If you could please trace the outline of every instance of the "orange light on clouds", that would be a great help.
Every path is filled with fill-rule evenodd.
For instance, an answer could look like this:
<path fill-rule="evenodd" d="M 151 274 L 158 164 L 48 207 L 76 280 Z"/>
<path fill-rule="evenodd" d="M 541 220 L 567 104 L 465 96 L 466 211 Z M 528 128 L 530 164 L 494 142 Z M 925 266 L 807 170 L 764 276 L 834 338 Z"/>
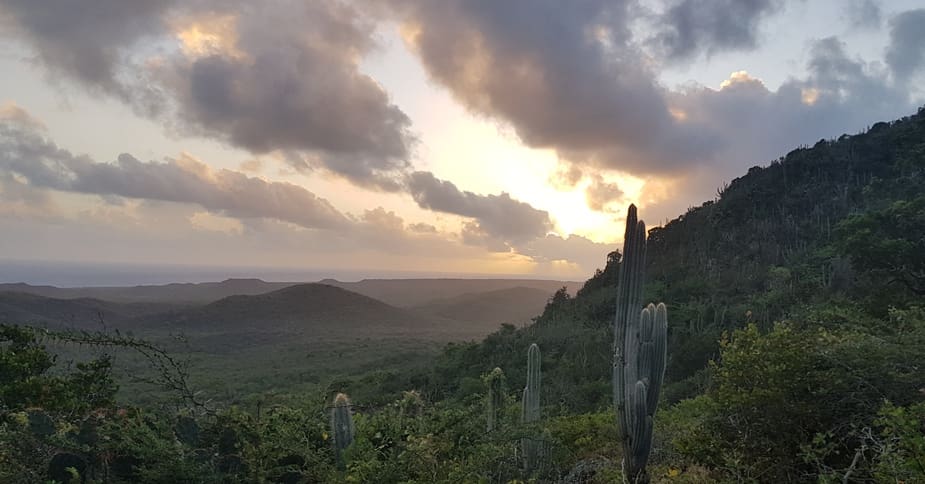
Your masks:
<path fill-rule="evenodd" d="M 753 77 L 745 70 L 739 70 L 731 73 L 729 78 L 721 82 L 720 86 L 720 90 L 733 86 L 740 83 L 756 82 L 761 83 L 760 79 Z"/>
<path fill-rule="evenodd" d="M 818 89 L 814 88 L 803 88 L 801 91 L 801 99 L 802 103 L 808 106 L 814 105 L 818 100 L 820 93 Z"/>
<path fill-rule="evenodd" d="M 185 19 L 175 22 L 175 34 L 180 43 L 181 50 L 187 57 L 194 58 L 203 57 L 211 55 L 222 55 L 235 58 L 242 58 L 247 55 L 237 48 L 237 18 L 232 15 L 222 15 L 204 17 L 193 19 Z"/>

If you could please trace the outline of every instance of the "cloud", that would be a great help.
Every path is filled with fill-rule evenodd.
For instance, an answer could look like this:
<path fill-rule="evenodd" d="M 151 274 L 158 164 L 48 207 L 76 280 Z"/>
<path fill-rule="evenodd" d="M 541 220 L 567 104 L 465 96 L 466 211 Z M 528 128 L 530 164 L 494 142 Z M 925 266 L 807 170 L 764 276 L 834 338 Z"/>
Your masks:
<path fill-rule="evenodd" d="M 569 261 L 586 268 L 601 268 L 605 265 L 607 254 L 617 248 L 614 244 L 608 244 L 596 243 L 584 237 L 574 235 L 564 238 L 554 234 L 550 234 L 544 237 L 533 240 L 522 249 L 522 253 L 531 257 L 538 261 L 548 262 L 553 261 Z"/>
<path fill-rule="evenodd" d="M 413 231 L 418 233 L 433 234 L 437 233 L 437 228 L 433 225 L 425 223 L 413 223 L 408 226 L 409 230 Z"/>
<path fill-rule="evenodd" d="M 591 176 L 591 182 L 585 190 L 586 200 L 588 207 L 597 211 L 603 211 L 606 205 L 619 200 L 623 197 L 624 193 L 617 184 L 608 182 L 599 174 L 596 173 Z"/>
<path fill-rule="evenodd" d="M 95 0 L 84 2 L 74 2 L 67 0 L 51 0 L 39 2 L 28 0 L 1 0 L 0 5 L 0 19 L 6 18 L 4 31 L 15 33 L 33 46 L 39 59 L 54 74 L 70 77 L 98 92 L 107 92 L 125 99 L 132 97 L 127 77 L 131 73 L 124 71 L 124 63 L 129 55 L 128 50 L 145 37 L 160 34 L 164 28 L 163 15 L 175 0 Z"/>
<path fill-rule="evenodd" d="M 729 177 L 741 171 L 744 166 L 763 164 L 785 154 L 790 149 L 802 144 L 812 144 L 822 138 L 830 138 L 846 132 L 856 132 L 878 120 L 894 118 L 913 109 L 907 90 L 889 83 L 885 72 L 875 63 L 871 64 L 848 55 L 843 42 L 833 36 L 813 42 L 810 49 L 805 78 L 790 78 L 775 91 L 769 90 L 761 81 L 744 72 L 734 73 L 719 90 L 698 86 L 671 94 L 671 101 L 691 123 L 708 125 L 724 134 L 724 143 L 711 170 Z"/>
<path fill-rule="evenodd" d="M 734 74 L 721 88 L 692 85 L 673 90 L 658 82 L 659 54 L 651 51 L 653 35 L 629 27 L 647 18 L 632 1 L 600 1 L 572 2 L 566 7 L 555 1 L 518 1 L 485 3 L 468 0 L 452 0 L 438 3 L 410 0 L 390 0 L 408 46 L 419 58 L 429 76 L 472 112 L 509 123 L 522 141 L 531 147 L 553 149 L 565 166 L 581 167 L 579 172 L 621 172 L 643 178 L 675 177 L 708 169 L 716 179 L 730 178 L 749 166 L 774 159 L 800 144 L 859 130 L 878 119 L 889 119 L 913 111 L 918 103 L 908 90 L 892 84 L 887 73 L 874 62 L 869 63 L 849 56 L 839 39 L 823 39 L 812 44 L 804 78 L 790 78 L 774 91 L 757 79 Z M 662 29 L 659 44 L 677 58 L 757 45 L 762 21 L 783 9 L 786 0 L 728 1 L 683 0 L 671 2 L 654 26 Z M 554 176 L 554 185 L 568 186 L 574 179 L 566 170 Z M 712 189 L 694 197 L 710 196 Z"/>
<path fill-rule="evenodd" d="M 284 150 L 307 151 L 314 155 L 302 158 L 309 164 L 314 163 L 365 185 L 384 185 L 395 189 L 397 185 L 384 180 L 389 174 L 406 169 L 412 142 L 409 117 L 391 102 L 387 94 L 373 79 L 359 71 L 358 62 L 374 45 L 371 26 L 361 21 L 359 13 L 339 3 L 327 1 L 315 2 L 286 1 L 259 4 L 245 3 L 234 11 L 230 27 L 223 27 L 216 36 L 233 37 L 232 50 L 200 49 L 186 56 L 174 58 L 169 66 L 155 72 L 163 77 L 163 84 L 177 104 L 177 113 L 189 131 L 220 139 L 256 153 Z M 181 28 L 209 30 L 210 15 L 190 18 Z"/>
<path fill-rule="evenodd" d="M 555 149 L 562 157 L 587 164 L 649 172 L 663 172 L 679 164 L 703 158 L 710 151 L 715 140 L 710 132 L 689 130 L 671 115 L 662 90 L 641 50 L 633 43 L 629 23 L 633 17 L 631 2 L 603 0 L 563 3 L 551 0 L 523 0 L 487 3 L 468 0 L 437 2 L 392 0 L 406 43 L 418 55 L 431 79 L 448 88 L 452 95 L 469 110 L 510 122 L 520 139 L 530 147 Z"/>
<path fill-rule="evenodd" d="M 226 169 L 216 170 L 188 155 L 161 162 L 142 162 L 128 154 L 121 154 L 114 163 L 98 163 L 85 156 L 78 156 L 58 147 L 32 126 L 18 122 L 17 118 L 0 118 L 0 171 L 26 180 L 31 186 L 71 192 L 195 204 L 224 215 L 241 218 L 264 217 L 277 219 L 309 228 L 335 228 L 347 224 L 348 219 L 328 202 L 299 186 L 280 182 L 271 182 Z"/>
<path fill-rule="evenodd" d="M 544 236 L 553 227 L 548 212 L 539 210 L 526 203 L 512 199 L 506 192 L 499 195 L 482 195 L 460 190 L 451 182 L 438 179 L 430 172 L 414 172 L 408 178 L 407 187 L 416 203 L 422 208 L 472 218 L 475 222 L 467 224 L 462 234 L 468 243 L 489 245 L 499 250 L 503 244 L 488 241 L 496 238 L 499 242 L 516 244 L 535 238 Z"/>
<path fill-rule="evenodd" d="M 657 17 L 655 24 L 662 29 L 653 40 L 661 54 L 670 61 L 689 60 L 702 54 L 711 55 L 724 51 L 754 49 L 758 43 L 757 39 L 760 22 L 767 17 L 781 10 L 785 3 L 785 0 L 679 0 Z"/>
<path fill-rule="evenodd" d="M 918 9 L 900 13 L 890 20 L 890 42 L 886 54 L 886 61 L 892 71 L 895 78 L 900 81 L 905 82 L 925 66 L 925 9 Z"/>
<path fill-rule="evenodd" d="M 33 186 L 11 173 L 0 172 L 0 217 L 10 217 L 37 220 L 48 223 L 56 223 L 59 218 L 58 208 L 47 191 Z"/>
<path fill-rule="evenodd" d="M 3 30 L 28 43 L 51 73 L 74 79 L 93 91 L 113 95 L 166 123 L 182 134 L 209 137 L 258 154 L 279 150 L 295 151 L 295 158 L 353 180 L 361 185 L 397 190 L 396 178 L 408 168 L 408 159 L 414 141 L 408 116 L 393 104 L 379 83 L 359 71 L 359 62 L 375 45 L 372 26 L 353 8 L 335 0 L 252 2 L 205 0 L 185 3 L 168 0 L 96 0 L 88 2 L 0 0 L 0 13 L 11 27 Z"/>
<path fill-rule="evenodd" d="M 211 242 L 225 247 L 220 253 L 208 254 L 209 260 L 225 257 L 226 263 L 241 260 L 228 247 L 235 247 L 243 253 L 258 254 L 264 251 L 292 254 L 310 247 L 312 255 L 297 258 L 324 264 L 331 261 L 314 253 L 339 254 L 357 264 L 362 259 L 371 269 L 382 268 L 372 254 L 390 254 L 389 259 L 399 267 L 426 266 L 435 271 L 449 266 L 466 273 L 462 260 L 478 261 L 485 272 L 501 262 L 489 252 L 503 252 L 519 271 L 531 264 L 570 257 L 582 251 L 546 255 L 544 246 L 531 246 L 538 239 L 544 239 L 552 226 L 549 215 L 507 195 L 479 195 L 461 190 L 429 173 L 417 172 L 408 179 L 409 189 L 422 207 L 470 218 L 459 235 L 443 232 L 428 223 L 408 223 L 395 212 L 377 206 L 358 215 L 344 214 L 326 200 L 297 185 L 266 180 L 228 169 L 215 169 L 187 154 L 159 162 L 143 162 L 128 154 L 122 154 L 112 163 L 101 163 L 59 147 L 48 138 L 40 122 L 20 108 L 6 107 L 0 113 L 0 217 L 7 228 L 11 219 L 30 234 L 47 240 L 69 232 L 82 240 L 97 240 L 97 260 L 121 257 L 155 240 L 196 250 L 189 261 L 181 253 L 174 262 L 197 262 Z M 7 241 L 1 247 L 16 247 L 15 256 L 45 257 L 62 247 L 49 242 L 39 248 Z M 62 211 L 54 199 L 65 195 L 78 204 Z M 594 267 L 575 266 L 570 271 L 592 271 Z M 283 261 L 279 257 L 261 256 L 261 260 Z M 113 239 L 104 243 L 100 240 L 112 235 Z M 80 253 L 94 253 L 93 247 Z"/>
<path fill-rule="evenodd" d="M 882 10 L 878 0 L 851 0 L 845 3 L 845 10 L 848 21 L 851 26 L 855 28 L 872 29 L 879 29 L 882 24 Z"/>

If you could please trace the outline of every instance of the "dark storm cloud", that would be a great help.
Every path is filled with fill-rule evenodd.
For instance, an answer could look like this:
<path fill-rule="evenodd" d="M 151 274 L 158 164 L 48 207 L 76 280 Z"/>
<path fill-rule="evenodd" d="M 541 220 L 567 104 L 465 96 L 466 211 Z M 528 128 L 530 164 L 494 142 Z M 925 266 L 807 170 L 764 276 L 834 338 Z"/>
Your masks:
<path fill-rule="evenodd" d="M 434 81 L 446 86 L 458 101 L 473 111 L 509 121 L 524 142 L 532 147 L 553 148 L 566 157 L 586 163 L 645 171 L 663 171 L 675 166 L 680 159 L 702 159 L 714 142 L 709 132 L 689 130 L 672 118 L 663 93 L 641 52 L 633 43 L 628 25 L 632 17 L 631 1 L 595 0 L 564 3 L 552 0 L 523 0 L 496 2 L 453 0 L 438 2 L 392 0 L 407 40 Z"/>
<path fill-rule="evenodd" d="M 233 217 L 246 218 L 261 217 L 277 219 L 308 228 L 334 228 L 346 226 L 349 220 L 327 201 L 296 185 L 254 178 L 231 170 L 215 170 L 191 157 L 185 156 L 163 162 L 142 162 L 127 154 L 120 155 L 115 163 L 98 163 L 85 156 L 78 156 L 58 147 L 32 126 L 10 117 L 0 117 L 0 173 L 24 178 L 31 186 L 71 192 L 196 204 L 206 209 Z"/>
<path fill-rule="evenodd" d="M 711 55 L 722 51 L 735 50 L 749 50 L 757 47 L 759 26 L 763 19 L 781 9 L 785 0 L 680 0 L 673 3 L 657 20 L 657 26 L 663 29 L 655 38 L 655 42 L 668 60 L 685 60 L 694 58 L 702 54 Z"/>
<path fill-rule="evenodd" d="M 299 152 L 301 162 L 337 173 L 362 185 L 396 190 L 395 178 L 407 168 L 412 141 L 409 118 L 391 102 L 386 92 L 372 79 L 359 71 L 361 57 L 375 46 L 372 27 L 357 12 L 339 2 L 323 0 L 309 2 L 283 0 L 254 4 L 249 2 L 142 0 L 42 1 L 0 0 L 0 17 L 5 19 L 3 31 L 28 41 L 49 71 L 71 77 L 96 91 L 109 93 L 137 106 L 149 106 L 141 112 L 162 117 L 182 133 L 211 137 L 258 154 L 281 149 Z M 176 31 L 192 24 L 206 30 L 210 21 L 223 20 L 224 32 L 204 32 L 221 38 L 204 40 L 203 51 L 189 57 L 176 47 Z"/>
<path fill-rule="evenodd" d="M 500 242 L 514 244 L 545 236 L 552 227 L 548 212 L 539 210 L 526 203 L 512 199 L 506 192 L 499 195 L 482 195 L 460 190 L 451 182 L 438 179 L 430 172 L 414 172 L 407 179 L 408 189 L 414 199 L 421 208 L 458 215 L 474 219 L 463 231 L 463 237 L 468 243 L 487 245 L 497 250 Z M 489 240 L 497 241 L 489 244 Z"/>
<path fill-rule="evenodd" d="M 890 42 L 886 55 L 886 60 L 897 80 L 906 81 L 925 66 L 925 9 L 918 9 L 900 13 L 890 20 Z"/>

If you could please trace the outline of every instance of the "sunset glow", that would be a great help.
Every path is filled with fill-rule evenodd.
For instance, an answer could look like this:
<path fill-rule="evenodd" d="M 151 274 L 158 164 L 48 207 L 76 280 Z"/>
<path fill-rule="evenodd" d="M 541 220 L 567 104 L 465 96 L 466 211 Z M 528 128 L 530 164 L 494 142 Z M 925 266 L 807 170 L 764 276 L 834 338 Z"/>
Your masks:
<path fill-rule="evenodd" d="M 0 14 L 13 27 L 2 31 L 0 122 L 0 225 L 13 236 L 0 241 L 0 250 L 11 259 L 107 260 L 113 257 L 156 265 L 167 257 L 161 247 L 177 245 L 176 262 L 222 266 L 243 258 L 254 265 L 353 268 L 369 264 L 380 269 L 550 275 L 579 278 L 594 272 L 620 241 L 626 205 L 636 203 L 654 226 L 712 197 L 721 184 L 796 147 L 910 112 L 923 98 L 918 67 L 901 65 L 903 48 L 887 23 L 850 36 L 842 2 L 792 3 L 783 8 L 757 12 L 745 42 L 730 46 L 717 25 L 677 24 L 664 8 L 652 4 L 649 14 L 604 3 L 566 15 L 532 4 L 515 14 L 500 7 L 490 16 L 462 0 L 448 3 L 445 11 L 427 3 L 385 1 L 379 8 L 328 1 L 280 2 L 259 6 L 207 2 L 182 8 L 159 3 L 136 11 L 129 5 L 99 17 L 132 27 L 115 28 L 80 15 L 80 29 L 44 32 L 21 6 L 0 6 Z M 913 2 L 884 4 L 883 17 L 900 16 Z M 687 27 L 695 29 L 685 44 L 679 37 Z M 64 243 L 69 237 L 83 242 L 80 248 Z"/>

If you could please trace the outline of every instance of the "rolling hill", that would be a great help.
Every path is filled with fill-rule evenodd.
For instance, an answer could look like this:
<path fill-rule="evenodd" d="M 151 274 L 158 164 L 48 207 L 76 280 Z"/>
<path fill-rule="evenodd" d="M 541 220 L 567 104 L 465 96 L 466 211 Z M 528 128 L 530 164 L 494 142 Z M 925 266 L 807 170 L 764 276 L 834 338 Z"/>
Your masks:
<path fill-rule="evenodd" d="M 264 294 L 231 296 L 203 306 L 162 314 L 149 315 L 134 322 L 137 327 L 158 330 L 168 329 L 193 333 L 288 333 L 318 338 L 333 336 L 345 337 L 396 336 L 405 335 L 417 338 L 448 340 L 482 336 L 495 329 L 498 325 L 483 326 L 472 325 L 441 317 L 429 317 L 389 305 L 381 301 L 337 287 L 318 283 L 295 285 Z"/>
<path fill-rule="evenodd" d="M 292 282 L 266 282 L 259 279 L 229 279 L 219 282 L 195 283 L 175 283 L 163 285 L 149 285 L 118 287 L 62 287 L 33 285 L 22 283 L 8 283 L 0 284 L 0 291 L 13 291 L 60 299 L 92 298 L 116 302 L 172 302 L 189 304 L 210 302 L 233 295 L 255 295 L 269 292 L 296 284 Z"/>
<path fill-rule="evenodd" d="M 179 308 L 177 304 L 159 303 L 118 303 L 89 298 L 59 299 L 18 292 L 0 292 L 0 323 L 31 324 L 56 329 L 69 328 L 87 330 L 100 330 L 104 325 L 120 327 L 126 325 L 135 318 L 162 313 Z"/>

